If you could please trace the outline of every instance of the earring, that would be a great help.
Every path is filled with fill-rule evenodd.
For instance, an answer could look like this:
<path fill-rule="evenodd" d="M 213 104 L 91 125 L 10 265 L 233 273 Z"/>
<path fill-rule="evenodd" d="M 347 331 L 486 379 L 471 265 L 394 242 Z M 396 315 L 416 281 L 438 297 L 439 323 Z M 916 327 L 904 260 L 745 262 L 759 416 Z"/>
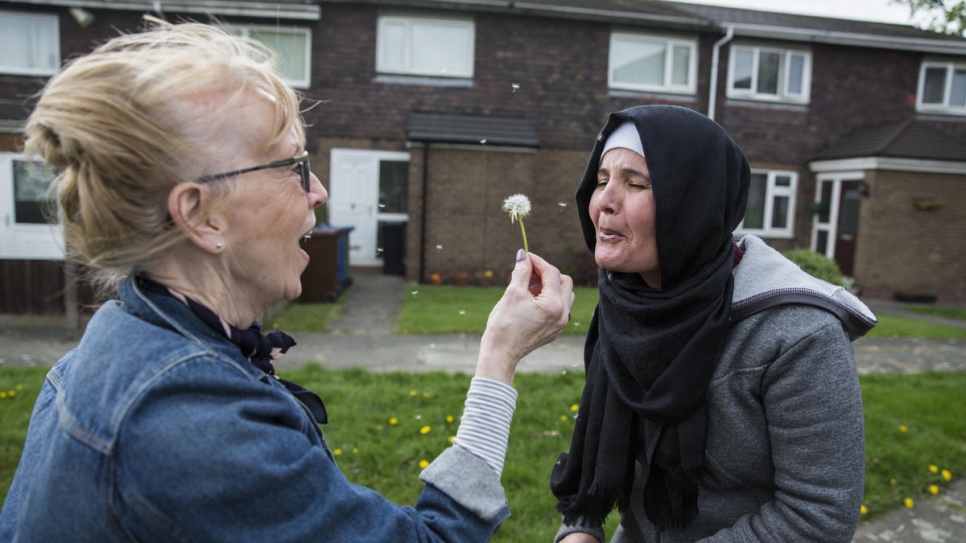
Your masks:
<path fill-rule="evenodd" d="M 223 243 L 221 242 L 217 242 L 216 245 L 216 249 L 221 250 L 223 247 Z"/>

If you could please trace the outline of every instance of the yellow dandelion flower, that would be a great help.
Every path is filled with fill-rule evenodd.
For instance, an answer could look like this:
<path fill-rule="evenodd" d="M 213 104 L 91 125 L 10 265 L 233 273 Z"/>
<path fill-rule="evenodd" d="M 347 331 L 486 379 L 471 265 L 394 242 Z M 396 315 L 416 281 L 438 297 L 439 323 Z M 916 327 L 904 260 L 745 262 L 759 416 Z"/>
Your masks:
<path fill-rule="evenodd" d="M 16 396 L 16 392 L 15 390 L 12 390 L 8 391 L 8 396 L 10 397 L 14 397 Z"/>
<path fill-rule="evenodd" d="M 928 468 L 930 472 L 935 474 L 938 473 L 938 467 L 934 465 L 929 465 L 929 468 Z"/>
<path fill-rule="evenodd" d="M 862 505 L 860 509 L 860 513 L 863 515 L 867 514 L 868 510 L 866 506 L 864 505 Z"/>
<path fill-rule="evenodd" d="M 419 463 L 420 468 L 424 469 L 428 467 L 429 466 L 429 462 L 428 461 L 424 459 L 423 461 L 422 459 Z"/>
<path fill-rule="evenodd" d="M 395 400 L 396 399 L 398 398 L 397 395 L 393 394 L 392 396 L 391 394 L 391 399 Z"/>
<path fill-rule="evenodd" d="M 417 395 L 417 391 L 416 390 L 412 390 L 409 392 L 409 396 L 411 397 L 415 397 Z"/>
<path fill-rule="evenodd" d="M 890 484 L 894 486 L 896 484 L 896 480 L 894 479 L 890 479 Z"/>
<path fill-rule="evenodd" d="M 900 425 L 899 427 L 899 431 L 902 432 L 907 432 L 908 429 L 906 425 Z"/>
<path fill-rule="evenodd" d="M 562 421 L 566 421 L 570 419 L 569 418 L 567 415 L 561 415 L 561 417 L 560 417 Z"/>
<path fill-rule="evenodd" d="M 16 390 L 20 391 L 24 389 L 23 385 L 17 385 L 16 388 Z"/>
<path fill-rule="evenodd" d="M 910 498 L 905 498 L 904 503 L 905 507 L 910 508 L 910 509 L 914 507 L 914 501 Z"/>
<path fill-rule="evenodd" d="M 941 473 L 943 478 L 947 481 L 951 481 L 951 472 L 948 470 L 943 469 Z"/>
<path fill-rule="evenodd" d="M 424 392 L 423 395 L 424 398 L 428 398 L 432 395 L 428 392 Z"/>
<path fill-rule="evenodd" d="M 420 429 L 420 434 L 422 434 L 424 435 L 430 432 L 431 429 L 430 426 L 425 426 L 421 428 Z"/>
<path fill-rule="evenodd" d="M 455 438 L 455 436 L 450 436 L 448 439 L 448 440 L 451 444 Z"/>
<path fill-rule="evenodd" d="M 398 419 L 395 417 L 391 417 L 388 422 L 389 422 L 390 425 L 397 425 L 398 423 Z"/>
<path fill-rule="evenodd" d="M 342 454 L 342 450 L 340 449 L 335 449 L 333 452 L 334 455 L 337 456 L 341 455 Z"/>
<path fill-rule="evenodd" d="M 445 419 L 447 423 L 451 423 L 454 421 L 454 417 L 451 415 L 447 415 L 445 418 Z"/>
<path fill-rule="evenodd" d="M 938 494 L 939 490 L 939 487 L 936 485 L 930 485 L 929 488 L 929 492 L 934 495 Z"/>
<path fill-rule="evenodd" d="M 353 453 L 358 453 L 359 451 L 360 450 L 356 447 L 355 446 L 352 450 Z"/>
<path fill-rule="evenodd" d="M 4 392 L 0 391 L 0 399 L 5 399 L 7 395 L 6 396 L 6 392 Z"/>
<path fill-rule="evenodd" d="M 570 409 L 574 412 L 577 412 L 579 408 L 578 404 L 573 404 Z"/>

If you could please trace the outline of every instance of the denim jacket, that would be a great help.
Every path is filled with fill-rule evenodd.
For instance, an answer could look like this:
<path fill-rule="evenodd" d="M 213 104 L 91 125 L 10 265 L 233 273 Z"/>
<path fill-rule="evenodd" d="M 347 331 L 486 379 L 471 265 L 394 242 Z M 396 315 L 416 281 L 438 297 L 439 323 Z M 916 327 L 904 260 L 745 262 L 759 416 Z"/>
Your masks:
<path fill-rule="evenodd" d="M 254 367 L 231 342 L 211 329 L 176 299 L 143 292 L 128 278 L 118 286 L 120 301 L 107 303 L 95 313 L 80 344 L 52 368 L 35 405 L 22 457 L 0 516 L 0 541 L 74 542 L 155 541 L 308 542 L 487 541 L 509 514 L 499 476 L 484 461 L 456 445 L 445 451 L 420 476 L 426 485 L 414 507 L 398 506 L 369 489 L 350 483 L 338 468 L 321 431 L 309 412 L 278 381 Z"/>

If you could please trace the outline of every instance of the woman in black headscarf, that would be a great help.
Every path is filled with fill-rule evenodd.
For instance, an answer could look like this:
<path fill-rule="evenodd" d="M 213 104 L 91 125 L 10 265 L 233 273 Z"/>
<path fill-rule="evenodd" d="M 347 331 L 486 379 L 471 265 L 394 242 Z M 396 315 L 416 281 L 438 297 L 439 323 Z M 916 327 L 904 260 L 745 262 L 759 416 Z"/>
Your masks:
<path fill-rule="evenodd" d="M 622 520 L 611 541 L 850 541 L 858 520 L 863 485 L 864 439 L 861 399 L 850 341 L 874 327 L 876 317 L 856 298 L 843 289 L 811 277 L 753 235 L 735 239 L 732 234 L 743 218 L 750 182 L 750 168 L 740 148 L 720 126 L 692 110 L 671 106 L 639 106 L 612 114 L 599 136 L 576 196 L 584 237 L 599 266 L 599 301 L 585 346 L 586 380 L 569 455 L 563 453 L 553 469 L 551 485 L 564 520 L 556 541 L 574 542 L 604 540 L 603 521 L 616 505 Z"/>

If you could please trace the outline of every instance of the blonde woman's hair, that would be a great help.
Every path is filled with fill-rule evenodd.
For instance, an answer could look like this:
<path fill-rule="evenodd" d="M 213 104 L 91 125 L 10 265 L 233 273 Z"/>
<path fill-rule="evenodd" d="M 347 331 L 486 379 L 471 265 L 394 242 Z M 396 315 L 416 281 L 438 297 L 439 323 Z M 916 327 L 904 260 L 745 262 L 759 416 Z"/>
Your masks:
<path fill-rule="evenodd" d="M 77 258 L 93 270 L 92 276 L 99 287 L 112 287 L 119 278 L 139 272 L 185 236 L 172 222 L 167 211 L 167 195 L 176 184 L 232 168 L 224 157 L 236 156 L 239 142 L 250 141 L 252 134 L 239 134 L 237 121 L 253 90 L 273 97 L 276 110 L 272 133 L 254 153 L 269 151 L 294 129 L 304 145 L 304 129 L 299 114 L 299 96 L 277 75 L 273 52 L 256 42 L 237 37 L 215 27 L 198 23 L 171 24 L 146 16 L 149 28 L 143 33 L 121 35 L 72 62 L 47 84 L 26 124 L 26 152 L 61 170 L 57 180 L 57 199 L 69 257 Z M 205 186 L 225 202 L 229 184 L 215 182 Z"/>

